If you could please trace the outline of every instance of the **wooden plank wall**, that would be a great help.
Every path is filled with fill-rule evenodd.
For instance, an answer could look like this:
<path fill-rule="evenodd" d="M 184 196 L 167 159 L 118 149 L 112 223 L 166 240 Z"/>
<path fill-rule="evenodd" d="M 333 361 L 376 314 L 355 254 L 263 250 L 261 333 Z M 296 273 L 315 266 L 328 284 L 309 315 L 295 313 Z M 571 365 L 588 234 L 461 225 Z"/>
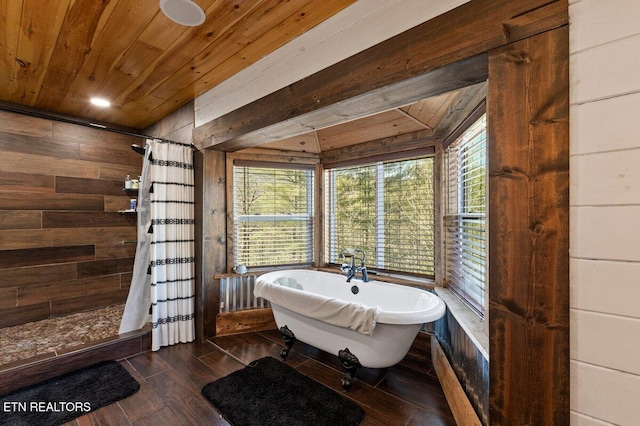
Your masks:
<path fill-rule="evenodd" d="M 200 269 L 202 273 L 201 288 L 203 299 L 201 319 L 202 323 L 201 332 L 198 337 L 203 341 L 210 337 L 216 334 L 216 317 L 219 311 L 220 299 L 220 292 L 219 281 L 214 278 L 216 274 L 227 272 L 227 213 L 226 190 L 227 186 L 226 175 L 226 153 L 210 150 L 204 150 L 204 155 L 202 176 L 204 180 L 203 186 L 202 231 L 202 259 L 208 260 L 201 262 Z"/>
<path fill-rule="evenodd" d="M 569 40 L 567 27 L 562 27 L 490 52 L 489 69 L 488 125 L 489 129 L 489 237 L 490 281 L 489 292 L 490 376 L 490 424 L 547 425 L 569 424 L 569 102 Z"/>
<path fill-rule="evenodd" d="M 571 2 L 569 7 L 570 25 L 571 89 L 570 119 L 571 123 L 571 221 L 571 299 L 570 319 L 571 327 L 571 424 L 634 425 L 640 418 L 640 364 L 638 354 L 638 337 L 640 333 L 640 259 L 640 143 L 640 79 L 638 75 L 640 44 L 640 2 L 617 2 L 614 8 L 610 2 L 588 1 Z"/>
<path fill-rule="evenodd" d="M 142 144 L 139 138 L 68 123 L 9 112 L 0 111 L 0 307 L 3 313 L 0 317 L 0 327 L 4 327 L 121 303 L 126 300 L 132 274 L 136 245 L 122 242 L 136 242 L 136 214 L 121 214 L 117 211 L 129 208 L 129 200 L 137 194 L 125 194 L 123 182 L 127 174 L 137 178 L 141 171 L 143 157 L 129 149 L 132 143 Z"/>

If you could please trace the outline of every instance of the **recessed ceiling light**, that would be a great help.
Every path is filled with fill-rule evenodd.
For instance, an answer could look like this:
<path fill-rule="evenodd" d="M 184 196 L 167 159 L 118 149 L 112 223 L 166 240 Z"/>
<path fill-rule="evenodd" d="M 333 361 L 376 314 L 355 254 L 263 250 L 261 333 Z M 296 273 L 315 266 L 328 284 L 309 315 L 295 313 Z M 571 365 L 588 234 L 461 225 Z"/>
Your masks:
<path fill-rule="evenodd" d="M 201 7 L 191 0 L 160 0 L 160 7 L 163 13 L 171 20 L 179 24 L 187 26 L 197 26 L 202 24 L 205 19 L 205 14 Z"/>
<path fill-rule="evenodd" d="M 90 101 L 93 105 L 101 107 L 108 107 L 112 104 L 109 101 L 103 98 L 97 98 L 95 97 L 90 99 Z"/>

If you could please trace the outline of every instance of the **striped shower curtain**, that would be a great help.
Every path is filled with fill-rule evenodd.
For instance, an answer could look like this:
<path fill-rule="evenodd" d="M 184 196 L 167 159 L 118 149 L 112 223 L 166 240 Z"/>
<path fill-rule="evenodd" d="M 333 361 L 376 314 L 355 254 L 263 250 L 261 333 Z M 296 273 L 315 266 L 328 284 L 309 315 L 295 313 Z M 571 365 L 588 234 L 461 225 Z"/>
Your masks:
<path fill-rule="evenodd" d="M 160 347 L 193 341 L 195 333 L 194 321 L 195 289 L 194 212 L 194 182 L 193 151 L 191 147 L 180 144 L 154 140 L 149 142 L 150 146 L 151 168 L 150 174 L 151 182 L 150 194 L 151 214 L 151 225 L 148 231 L 151 235 L 150 264 L 148 271 L 151 277 L 152 350 L 157 351 Z"/>

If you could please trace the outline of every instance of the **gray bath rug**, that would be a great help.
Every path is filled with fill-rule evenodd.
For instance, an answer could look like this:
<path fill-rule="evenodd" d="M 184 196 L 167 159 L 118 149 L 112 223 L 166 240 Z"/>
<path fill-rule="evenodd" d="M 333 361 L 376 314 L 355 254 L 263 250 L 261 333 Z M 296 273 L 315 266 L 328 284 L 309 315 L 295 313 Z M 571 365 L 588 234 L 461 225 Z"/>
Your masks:
<path fill-rule="evenodd" d="M 24 426 L 39 426 L 60 425 L 102 407 L 127 397 L 138 391 L 140 387 L 139 383 L 131 376 L 125 368 L 115 361 L 106 361 L 85 368 L 62 375 L 31 386 L 16 390 L 0 396 L 0 425 Z"/>
<path fill-rule="evenodd" d="M 356 404 L 330 389 L 291 368 L 282 362 L 270 357 L 265 357 L 253 362 L 243 369 L 203 386 L 202 393 L 222 414 L 224 418 L 234 426 L 276 426 L 281 425 L 346 426 L 359 424 L 365 416 L 364 410 Z"/>

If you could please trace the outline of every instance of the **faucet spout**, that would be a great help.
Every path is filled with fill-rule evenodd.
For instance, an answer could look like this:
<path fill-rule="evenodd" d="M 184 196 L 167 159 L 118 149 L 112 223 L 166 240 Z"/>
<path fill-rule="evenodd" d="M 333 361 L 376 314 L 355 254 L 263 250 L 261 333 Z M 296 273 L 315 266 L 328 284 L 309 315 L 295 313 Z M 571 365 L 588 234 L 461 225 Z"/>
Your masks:
<path fill-rule="evenodd" d="M 366 267 L 362 266 L 360 269 L 361 274 L 363 283 L 364 282 L 368 282 L 369 281 L 367 269 Z"/>
<path fill-rule="evenodd" d="M 350 268 L 348 272 L 346 282 L 351 282 L 351 280 L 355 275 L 355 270 L 354 268 Z"/>

